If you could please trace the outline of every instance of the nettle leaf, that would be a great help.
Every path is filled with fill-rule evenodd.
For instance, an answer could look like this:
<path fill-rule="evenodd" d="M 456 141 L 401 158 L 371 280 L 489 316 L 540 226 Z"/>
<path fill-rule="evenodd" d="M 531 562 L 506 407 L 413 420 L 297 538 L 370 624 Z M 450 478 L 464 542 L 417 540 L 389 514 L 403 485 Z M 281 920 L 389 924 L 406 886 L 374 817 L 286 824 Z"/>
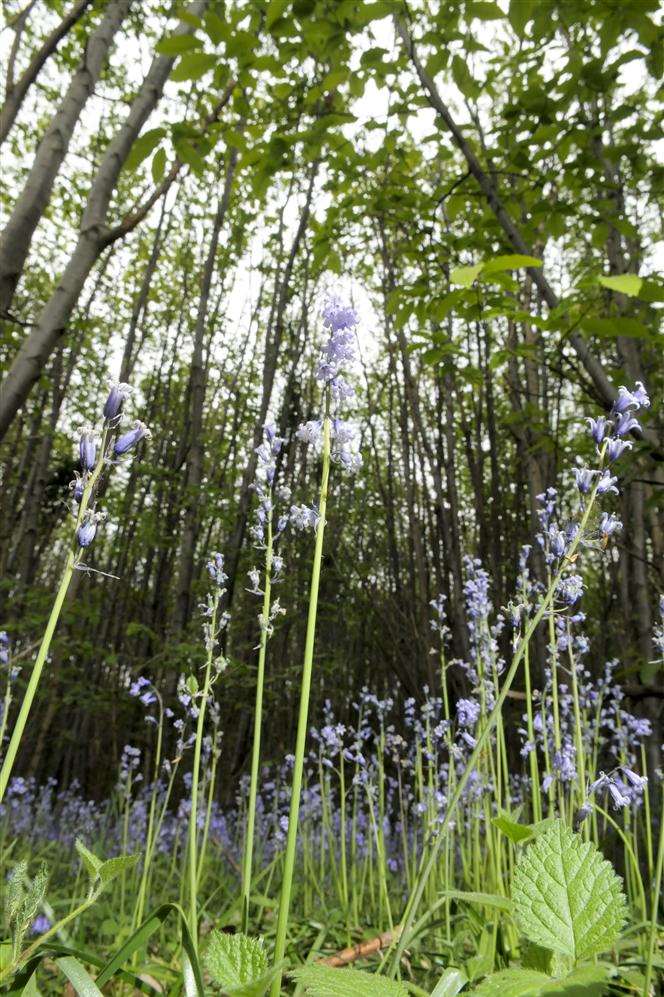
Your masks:
<path fill-rule="evenodd" d="M 642 286 L 643 282 L 642 278 L 636 275 L 630 274 L 624 274 L 615 276 L 603 276 L 598 278 L 598 283 L 607 288 L 613 291 L 634 297 L 638 296 Z"/>
<path fill-rule="evenodd" d="M 404 985 L 399 982 L 390 980 L 385 977 L 345 968 L 338 969 L 320 965 L 302 966 L 289 975 L 299 984 L 304 987 L 305 992 L 313 997 L 408 997 L 408 992 Z"/>
<path fill-rule="evenodd" d="M 543 973 L 526 969 L 508 969 L 490 976 L 473 992 L 480 997 L 557 997 L 601 997 L 607 986 L 605 969 L 601 967 L 591 966 L 582 968 L 560 979 L 554 979 Z"/>
<path fill-rule="evenodd" d="M 98 871 L 99 878 L 104 885 L 106 885 L 123 873 L 133 867 L 138 860 L 138 855 L 122 855 L 107 860 L 102 863 Z"/>
<path fill-rule="evenodd" d="M 626 917 L 626 904 L 621 881 L 610 864 L 593 845 L 573 832 L 559 819 L 555 825 L 537 837 L 518 859 L 515 869 L 512 896 L 516 921 L 526 937 L 537 943 L 569 957 L 576 961 L 610 948 L 616 941 Z"/>
<path fill-rule="evenodd" d="M 212 935 L 204 959 L 205 965 L 210 975 L 225 993 L 237 997 L 262 997 L 270 986 L 276 973 L 276 969 L 268 969 L 268 962 L 262 938 L 252 938 L 243 934 L 228 934 L 216 931 Z"/>

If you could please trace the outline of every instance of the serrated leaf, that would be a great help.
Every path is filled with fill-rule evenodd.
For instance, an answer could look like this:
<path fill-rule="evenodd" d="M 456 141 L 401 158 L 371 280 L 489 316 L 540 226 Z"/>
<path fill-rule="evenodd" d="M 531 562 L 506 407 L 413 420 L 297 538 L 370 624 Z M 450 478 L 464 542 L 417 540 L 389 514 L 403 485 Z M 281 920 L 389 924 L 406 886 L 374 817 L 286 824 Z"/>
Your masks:
<path fill-rule="evenodd" d="M 479 275 L 483 268 L 484 264 L 480 263 L 473 266 L 464 266 L 453 269 L 450 274 L 450 283 L 457 284 L 463 287 L 470 287 Z"/>
<path fill-rule="evenodd" d="M 75 847 L 80 857 L 87 872 L 91 879 L 96 879 L 100 868 L 102 864 L 102 860 L 98 859 L 93 853 L 92 854 L 78 838 L 75 842 Z"/>
<path fill-rule="evenodd" d="M 598 283 L 611 290 L 620 293 L 633 297 L 637 297 L 641 289 L 643 282 L 642 278 L 636 275 L 630 274 L 623 274 L 615 276 L 603 276 L 598 278 Z"/>
<path fill-rule="evenodd" d="M 554 826 L 538 836 L 517 861 L 514 874 L 512 896 L 516 921 L 527 938 L 577 961 L 607 949 L 616 941 L 626 917 L 626 904 L 619 877 L 593 844 L 584 841 L 558 820 Z"/>
<path fill-rule="evenodd" d="M 487 977 L 477 989 L 473 991 L 478 997 L 599 997 L 606 990 L 606 971 L 601 967 L 590 966 L 582 968 L 560 979 L 553 979 L 546 974 L 532 970 L 520 968 L 505 970 Z"/>
<path fill-rule="evenodd" d="M 268 962 L 262 938 L 253 938 L 240 933 L 231 935 L 216 931 L 212 935 L 204 959 L 204 963 L 210 975 L 224 992 L 235 997 L 261 997 L 266 992 L 275 976 L 276 969 L 268 970 Z"/>
<path fill-rule="evenodd" d="M 383 976 L 345 968 L 338 969 L 320 965 L 302 966 L 289 975 L 304 987 L 306 993 L 313 997 L 408 997 L 408 992 L 402 983 L 390 980 Z"/>
<path fill-rule="evenodd" d="M 138 860 L 138 855 L 124 855 L 111 858 L 103 862 L 98 871 L 98 875 L 102 883 L 105 885 L 109 883 L 118 876 L 135 865 Z"/>

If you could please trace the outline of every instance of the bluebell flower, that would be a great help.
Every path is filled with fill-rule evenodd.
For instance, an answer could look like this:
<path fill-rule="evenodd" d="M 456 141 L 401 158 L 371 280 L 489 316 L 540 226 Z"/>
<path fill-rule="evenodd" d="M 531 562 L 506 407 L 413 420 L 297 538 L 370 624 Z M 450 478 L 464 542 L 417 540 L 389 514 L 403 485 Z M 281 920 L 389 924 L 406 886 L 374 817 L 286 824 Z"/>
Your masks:
<path fill-rule="evenodd" d="M 207 562 L 207 569 L 210 576 L 218 587 L 223 587 L 227 580 L 227 576 L 224 571 L 224 558 L 221 553 L 216 552 L 211 555 L 211 559 Z"/>
<path fill-rule="evenodd" d="M 596 418 L 588 418 L 587 421 L 589 423 L 591 435 L 593 439 L 598 445 L 601 444 L 606 434 L 607 426 L 607 419 L 603 416 Z"/>
<path fill-rule="evenodd" d="M 41 935 L 46 933 L 51 927 L 51 921 L 45 914 L 41 913 L 34 920 L 30 928 L 30 934 L 35 935 Z"/>
<path fill-rule="evenodd" d="M 611 475 L 608 470 L 604 470 L 601 475 L 597 484 L 597 495 L 608 493 L 607 492 L 612 491 L 618 494 L 618 488 L 616 487 L 617 477 Z"/>
<path fill-rule="evenodd" d="M 461 699 L 457 701 L 456 708 L 457 720 L 461 726 L 471 728 L 475 726 L 480 716 L 480 705 L 475 700 L 469 699 Z"/>
<path fill-rule="evenodd" d="M 578 489 L 581 494 L 588 494 L 591 490 L 594 482 L 594 478 L 598 471 L 587 468 L 574 468 L 573 471 Z"/>
<path fill-rule="evenodd" d="M 571 606 L 582 596 L 584 589 L 583 578 L 579 575 L 573 574 L 561 579 L 558 585 L 557 592 L 558 596 L 566 605 Z"/>
<path fill-rule="evenodd" d="M 615 415 L 621 415 L 631 408 L 638 409 L 643 407 L 646 408 L 650 406 L 650 400 L 642 382 L 637 381 L 633 392 L 629 391 L 625 386 L 620 386 L 618 392 L 618 396 L 613 405 L 612 412 Z"/>
<path fill-rule="evenodd" d="M 641 429 L 640 424 L 636 418 L 632 415 L 631 411 L 628 410 L 623 412 L 617 417 L 614 428 L 614 432 L 617 437 L 625 435 L 632 431 L 634 429 Z"/>
<path fill-rule="evenodd" d="M 614 513 L 603 512 L 601 516 L 599 528 L 603 536 L 609 537 L 623 528 L 623 524 Z"/>
<path fill-rule="evenodd" d="M 613 462 L 618 459 L 626 449 L 632 449 L 632 442 L 623 440 L 616 438 L 611 438 L 607 441 L 606 452 L 606 457 L 609 462 Z"/>
<path fill-rule="evenodd" d="M 121 411 L 124 402 L 131 393 L 132 389 L 127 383 L 112 383 L 103 411 L 104 418 L 109 422 L 117 418 Z"/>
<path fill-rule="evenodd" d="M 9 637 L 6 631 L 2 630 L 0 633 L 0 665 L 6 665 L 9 661 L 10 656 L 9 653 L 10 642 Z"/>
<path fill-rule="evenodd" d="M 96 535 L 97 529 L 97 518 L 93 515 L 88 515 L 79 527 L 77 531 L 77 540 L 80 547 L 85 548 L 89 547 L 92 543 Z"/>
<path fill-rule="evenodd" d="M 123 434 L 115 441 L 114 448 L 114 452 L 117 456 L 121 456 L 125 454 L 135 447 L 143 438 L 150 438 L 151 434 L 145 424 L 137 420 L 132 429 Z"/>
<path fill-rule="evenodd" d="M 320 518 L 318 511 L 315 507 L 300 506 L 292 505 L 290 511 L 290 521 L 298 530 L 317 529 Z"/>
<path fill-rule="evenodd" d="M 311 420 L 302 424 L 296 432 L 296 437 L 301 441 L 307 444 L 312 444 L 317 450 L 322 446 L 322 433 L 323 432 L 322 421 L 318 420 Z"/>
<path fill-rule="evenodd" d="M 563 556 L 566 550 L 567 546 L 566 538 L 563 532 L 553 525 L 551 525 L 548 531 L 550 548 L 555 557 L 559 558 Z"/>
<path fill-rule="evenodd" d="M 81 435 L 79 443 L 79 452 L 81 464 L 84 471 L 89 471 L 94 468 L 96 461 L 97 438 L 92 430 L 84 430 Z"/>

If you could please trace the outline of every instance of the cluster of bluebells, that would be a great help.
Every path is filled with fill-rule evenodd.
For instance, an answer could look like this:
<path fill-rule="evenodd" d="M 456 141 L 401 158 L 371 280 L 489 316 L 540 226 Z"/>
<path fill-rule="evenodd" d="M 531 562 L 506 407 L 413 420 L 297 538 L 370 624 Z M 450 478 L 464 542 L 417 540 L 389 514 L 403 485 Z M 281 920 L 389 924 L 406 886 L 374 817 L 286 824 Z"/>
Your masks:
<path fill-rule="evenodd" d="M 276 515 L 274 505 L 276 500 L 288 501 L 289 493 L 287 488 L 277 489 L 275 485 L 276 471 L 276 462 L 285 440 L 277 434 L 276 427 L 271 423 L 265 425 L 261 444 L 256 448 L 257 466 L 254 488 L 258 498 L 258 505 L 250 532 L 256 548 L 266 552 L 265 570 L 269 570 L 271 584 L 278 582 L 282 576 L 284 564 L 282 556 L 278 553 L 277 545 L 289 522 L 288 514 Z M 275 619 L 286 611 L 281 607 L 279 600 L 275 599 L 271 603 L 267 619 L 263 619 L 263 613 L 259 615 L 260 630 L 272 635 Z M 260 570 L 254 566 L 248 572 L 251 594 L 262 595 Z M 269 551 L 266 533 L 269 531 L 270 538 Z"/>
<path fill-rule="evenodd" d="M 122 459 L 132 451 L 142 439 L 149 438 L 150 432 L 142 422 L 136 421 L 132 428 L 113 436 L 119 429 L 123 407 L 131 392 L 130 386 L 124 383 L 113 383 L 103 408 L 103 425 L 100 433 L 92 427 L 85 427 L 80 434 L 78 449 L 80 468 L 70 486 L 75 503 L 80 506 L 87 488 L 97 477 L 102 465 Z M 82 550 L 90 547 L 96 536 L 99 524 L 105 518 L 104 513 L 95 511 L 92 507 L 93 495 L 89 495 L 84 512 L 77 527 L 76 536 L 78 545 Z"/>
<path fill-rule="evenodd" d="M 354 392 L 347 379 L 347 374 L 351 372 L 358 359 L 357 346 L 357 334 L 358 316 L 353 307 L 337 295 L 329 295 L 323 306 L 323 323 L 329 335 L 316 368 L 316 378 L 330 393 L 337 406 L 354 398 Z M 359 433 L 357 425 L 335 415 L 330 424 L 331 459 L 352 473 L 361 467 L 362 459 L 359 449 Z M 318 453 L 322 449 L 324 428 L 322 419 L 314 419 L 303 423 L 296 432 L 297 438 L 302 442 L 313 447 Z"/>

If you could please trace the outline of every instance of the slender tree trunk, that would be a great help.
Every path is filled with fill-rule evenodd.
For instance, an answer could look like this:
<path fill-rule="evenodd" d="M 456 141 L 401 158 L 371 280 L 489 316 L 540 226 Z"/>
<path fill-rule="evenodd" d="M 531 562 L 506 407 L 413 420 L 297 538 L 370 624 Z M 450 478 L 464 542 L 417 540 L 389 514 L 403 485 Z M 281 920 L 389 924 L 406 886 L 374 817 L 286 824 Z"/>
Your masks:
<path fill-rule="evenodd" d="M 70 30 L 82 17 L 93 0 L 77 0 L 59 23 L 47 37 L 39 48 L 33 55 L 28 65 L 16 82 L 13 70 L 20 40 L 27 19 L 37 0 L 32 0 L 19 15 L 14 25 L 15 37 L 10 54 L 4 103 L 0 109 L 0 145 L 4 142 L 18 114 L 29 87 L 33 84 L 46 61 L 56 49 L 60 42 Z"/>
<path fill-rule="evenodd" d="M 205 335 L 208 322 L 208 305 L 220 234 L 230 200 L 231 190 L 237 159 L 237 150 L 232 148 L 227 165 L 223 193 L 220 198 L 212 229 L 208 252 L 203 273 L 195 327 L 194 346 L 189 378 L 190 410 L 190 423 L 185 492 L 185 505 L 179 553 L 179 563 L 176 589 L 174 622 L 176 630 L 184 630 L 189 618 L 192 600 L 191 593 L 194 570 L 195 551 L 200 519 L 200 490 L 203 478 L 203 463 L 204 451 L 202 437 L 206 374 L 204 362 Z"/>
<path fill-rule="evenodd" d="M 91 187 L 82 219 L 79 239 L 62 276 L 40 316 L 35 327 L 25 339 L 0 389 L 0 440 L 3 438 L 15 415 L 28 396 L 45 363 L 65 331 L 67 323 L 93 265 L 109 243 L 107 217 L 110 204 L 121 170 L 138 135 L 161 98 L 166 81 L 176 56 L 158 56 L 153 62 L 148 73 L 131 105 L 127 118 L 108 146 Z M 207 5 L 207 0 L 195 0 L 187 9 L 191 13 L 200 17 Z M 183 23 L 177 34 L 189 34 L 194 29 Z"/>
<path fill-rule="evenodd" d="M 108 6 L 103 19 L 87 41 L 82 59 L 73 76 L 67 92 L 55 113 L 38 148 L 31 170 L 0 238 L 0 316 L 8 313 L 29 252 L 35 230 L 49 202 L 55 180 L 67 153 L 76 124 L 87 101 L 93 92 L 109 53 L 115 35 L 129 10 L 131 0 L 114 0 Z"/>

